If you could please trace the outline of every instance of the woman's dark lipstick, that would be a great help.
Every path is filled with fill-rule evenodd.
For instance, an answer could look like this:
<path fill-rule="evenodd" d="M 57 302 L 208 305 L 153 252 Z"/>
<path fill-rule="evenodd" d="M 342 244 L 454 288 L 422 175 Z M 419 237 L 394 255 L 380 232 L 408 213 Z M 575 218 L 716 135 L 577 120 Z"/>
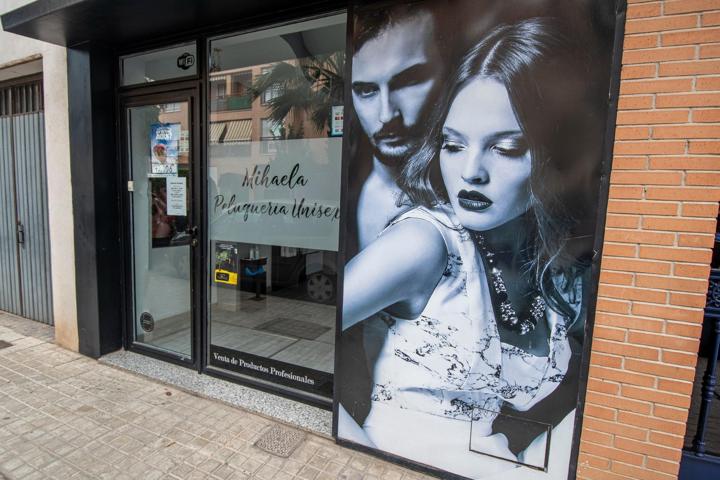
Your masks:
<path fill-rule="evenodd" d="M 477 191 L 469 191 L 462 189 L 457 195 L 459 205 L 464 209 L 475 211 L 482 211 L 490 207 L 493 203 L 489 198 Z"/>

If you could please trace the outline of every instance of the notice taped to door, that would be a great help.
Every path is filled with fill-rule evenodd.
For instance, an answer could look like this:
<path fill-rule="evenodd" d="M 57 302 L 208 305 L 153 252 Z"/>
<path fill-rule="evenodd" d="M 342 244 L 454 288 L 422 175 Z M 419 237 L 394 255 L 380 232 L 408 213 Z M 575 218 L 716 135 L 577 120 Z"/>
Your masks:
<path fill-rule="evenodd" d="M 167 215 L 174 216 L 187 216 L 187 192 L 186 177 L 166 177 Z"/>

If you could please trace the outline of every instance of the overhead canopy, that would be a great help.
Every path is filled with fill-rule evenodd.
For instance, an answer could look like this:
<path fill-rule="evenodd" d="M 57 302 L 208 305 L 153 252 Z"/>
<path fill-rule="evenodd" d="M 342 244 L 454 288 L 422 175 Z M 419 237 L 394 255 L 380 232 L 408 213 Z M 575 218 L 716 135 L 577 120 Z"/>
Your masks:
<path fill-rule="evenodd" d="M 223 140 L 225 143 L 247 141 L 251 141 L 252 131 L 252 122 L 251 118 L 246 120 L 237 120 L 229 121 L 227 131 Z"/>
<path fill-rule="evenodd" d="M 210 122 L 210 130 L 209 139 L 211 144 L 244 142 L 252 140 L 252 119 L 244 119 L 242 120 L 234 120 L 215 122 Z"/>
<path fill-rule="evenodd" d="M 180 37 L 228 26 L 259 23 L 271 24 L 281 19 L 284 12 L 298 16 L 315 13 L 335 7 L 341 7 L 348 2 L 333 0 L 299 2 L 291 0 L 42 0 L 38 0 L 2 15 L 3 30 L 67 47 L 73 47 L 88 42 L 98 42 L 111 45 L 127 45 L 167 37 Z"/>
<path fill-rule="evenodd" d="M 227 122 L 210 122 L 210 128 L 209 139 L 211 144 L 215 144 L 219 143 L 220 139 L 226 131 L 227 126 Z"/>

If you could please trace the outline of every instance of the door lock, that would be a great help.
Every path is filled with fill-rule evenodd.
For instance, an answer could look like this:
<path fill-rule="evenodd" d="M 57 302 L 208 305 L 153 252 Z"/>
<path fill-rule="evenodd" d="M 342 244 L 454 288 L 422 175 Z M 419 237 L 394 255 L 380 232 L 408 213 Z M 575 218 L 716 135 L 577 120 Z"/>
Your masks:
<path fill-rule="evenodd" d="M 191 236 L 190 245 L 193 247 L 197 247 L 199 244 L 197 237 L 199 230 L 197 226 L 194 226 L 186 228 L 185 233 Z"/>
<path fill-rule="evenodd" d="M 23 224 L 19 221 L 17 223 L 17 243 L 21 245 L 24 245 L 25 241 L 25 233 Z"/>

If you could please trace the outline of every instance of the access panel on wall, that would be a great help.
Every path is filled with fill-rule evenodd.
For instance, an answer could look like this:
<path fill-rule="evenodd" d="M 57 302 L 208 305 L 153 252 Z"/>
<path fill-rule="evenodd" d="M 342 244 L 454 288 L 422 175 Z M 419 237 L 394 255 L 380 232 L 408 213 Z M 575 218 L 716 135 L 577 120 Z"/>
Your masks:
<path fill-rule="evenodd" d="M 351 98 L 347 114 L 348 210 L 339 355 L 337 437 L 448 474 L 477 479 L 567 478 L 569 472 L 583 349 L 596 278 L 591 272 L 601 192 L 601 174 L 615 19 L 613 1 L 468 1 L 357 4 L 350 19 L 352 31 Z"/>
<path fill-rule="evenodd" d="M 339 231 L 346 16 L 337 15 L 257 32 L 213 39 L 209 45 L 209 89 L 208 198 L 211 280 L 209 366 L 244 375 L 329 398 L 332 394 L 337 290 L 336 286 Z"/>

